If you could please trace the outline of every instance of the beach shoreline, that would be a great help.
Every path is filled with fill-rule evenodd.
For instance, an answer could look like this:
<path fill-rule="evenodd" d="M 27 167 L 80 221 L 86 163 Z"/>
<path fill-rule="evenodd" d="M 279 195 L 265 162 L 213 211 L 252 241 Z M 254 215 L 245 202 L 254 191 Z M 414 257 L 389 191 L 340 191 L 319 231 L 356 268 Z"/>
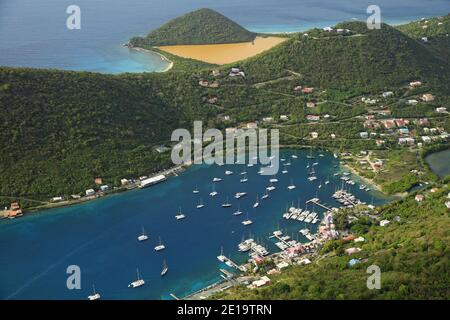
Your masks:
<path fill-rule="evenodd" d="M 162 60 L 168 63 L 168 66 L 164 69 L 160 71 L 158 71 L 156 72 L 162 73 L 167 72 L 173 68 L 174 64 L 175 63 L 162 54 L 156 51 L 151 50 L 142 48 L 140 47 L 134 47 L 126 45 L 130 50 L 134 50 L 140 52 L 142 52 L 148 54 L 155 54 L 159 56 L 160 56 L 161 60 Z"/>

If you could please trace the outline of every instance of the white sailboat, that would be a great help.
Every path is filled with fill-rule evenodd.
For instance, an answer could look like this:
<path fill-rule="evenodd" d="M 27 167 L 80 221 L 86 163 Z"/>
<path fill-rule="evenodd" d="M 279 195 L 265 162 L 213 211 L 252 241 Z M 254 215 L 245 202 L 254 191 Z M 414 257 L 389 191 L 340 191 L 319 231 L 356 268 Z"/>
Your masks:
<path fill-rule="evenodd" d="M 196 208 L 199 209 L 203 208 L 204 206 L 202 199 L 200 197 L 199 204 L 197 204 Z"/>
<path fill-rule="evenodd" d="M 88 300 L 97 300 L 101 298 L 100 294 L 96 292 L 95 287 L 95 285 L 93 285 L 93 294 L 88 296 Z"/>
<path fill-rule="evenodd" d="M 291 179 L 291 183 L 288 187 L 288 190 L 292 190 L 296 188 L 296 187 L 293 182 L 293 179 Z"/>
<path fill-rule="evenodd" d="M 255 204 L 254 202 L 253 208 L 257 208 L 259 205 L 259 198 L 257 195 L 256 200 Z"/>
<path fill-rule="evenodd" d="M 242 222 L 243 225 L 246 226 L 251 225 L 253 223 L 252 220 L 249 219 L 248 214 L 247 212 L 247 219 L 243 221 Z"/>
<path fill-rule="evenodd" d="M 199 192 L 197 185 L 193 191 L 194 194 L 198 194 Z"/>
<path fill-rule="evenodd" d="M 225 170 L 225 175 L 233 175 L 233 172 L 228 170 L 226 172 Z"/>
<path fill-rule="evenodd" d="M 266 190 L 270 192 L 276 189 L 276 187 L 272 185 L 274 184 L 271 182 L 269 187 L 266 188 Z"/>
<path fill-rule="evenodd" d="M 179 211 L 178 212 L 175 216 L 176 219 L 179 220 L 184 219 L 186 216 L 182 213 L 181 208 L 182 207 L 179 207 Z"/>
<path fill-rule="evenodd" d="M 287 171 L 285 164 L 282 171 L 282 174 L 287 174 L 288 173 L 288 169 Z"/>
<path fill-rule="evenodd" d="M 240 183 L 244 183 L 248 182 L 248 179 L 246 173 L 242 179 L 240 179 Z"/>
<path fill-rule="evenodd" d="M 144 227 L 142 227 L 142 233 L 139 237 L 138 235 L 138 239 L 137 237 L 138 241 L 143 241 L 148 240 L 148 237 L 146 233 L 145 232 Z"/>
<path fill-rule="evenodd" d="M 214 177 L 213 180 L 213 182 L 219 182 L 223 180 L 220 178 Z"/>
<path fill-rule="evenodd" d="M 222 204 L 223 209 L 224 208 L 228 208 L 232 206 L 232 205 L 229 201 L 228 197 L 227 195 L 226 202 Z"/>
<path fill-rule="evenodd" d="M 166 262 L 164 259 L 163 263 L 163 267 L 161 272 L 161 276 L 164 276 L 168 271 L 168 267 Z"/>
<path fill-rule="evenodd" d="M 327 176 L 327 180 L 325 181 L 325 185 L 328 185 L 330 183 L 329 178 L 329 176 Z"/>
<path fill-rule="evenodd" d="M 130 288 L 136 288 L 144 285 L 145 283 L 146 282 L 142 279 L 141 278 L 139 273 L 139 269 L 137 269 L 137 280 L 134 281 L 127 286 Z"/>
<path fill-rule="evenodd" d="M 268 191 L 267 193 L 267 189 L 264 194 L 261 198 L 263 200 L 268 198 L 269 196 Z"/>
<path fill-rule="evenodd" d="M 213 197 L 217 195 L 219 193 L 217 192 L 216 192 L 215 188 L 215 184 L 213 184 L 212 192 L 210 194 L 211 197 Z"/>
<path fill-rule="evenodd" d="M 221 247 L 221 252 L 219 256 L 217 256 L 217 259 L 221 262 L 225 262 L 227 260 L 226 256 L 223 255 L 223 247 Z"/>
<path fill-rule="evenodd" d="M 156 251 L 160 251 L 165 249 L 165 246 L 162 242 L 160 236 L 159 238 L 159 245 L 158 245 L 153 249 Z"/>
<path fill-rule="evenodd" d="M 274 174 L 273 178 L 272 178 L 268 181 L 271 183 L 278 183 L 278 180 Z"/>
<path fill-rule="evenodd" d="M 244 212 L 240 211 L 240 205 L 238 205 L 238 210 L 233 213 L 234 216 L 237 216 L 242 214 Z"/>
<path fill-rule="evenodd" d="M 239 192 L 235 194 L 235 198 L 237 199 L 241 199 L 240 198 L 245 196 L 248 194 L 245 192 Z"/>

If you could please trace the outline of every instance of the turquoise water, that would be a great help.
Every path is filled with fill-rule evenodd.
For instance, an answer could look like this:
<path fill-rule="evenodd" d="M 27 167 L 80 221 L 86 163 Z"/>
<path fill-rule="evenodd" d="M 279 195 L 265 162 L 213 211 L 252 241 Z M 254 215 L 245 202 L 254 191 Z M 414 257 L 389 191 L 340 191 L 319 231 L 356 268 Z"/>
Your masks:
<path fill-rule="evenodd" d="M 158 55 L 136 52 L 120 46 L 131 37 L 145 34 L 173 18 L 190 11 L 204 7 L 215 9 L 251 30 L 258 32 L 282 32 L 301 31 L 314 27 L 323 27 L 354 18 L 362 20 L 367 20 L 366 7 L 373 2 L 366 0 L 245 0 L 185 0 L 181 3 L 177 0 L 156 1 L 152 0 L 79 0 L 75 2 L 69 0 L 16 0 L 12 1 L 0 1 L 0 65 L 79 70 L 107 73 L 140 72 L 162 71 L 168 65 Z M 449 0 L 433 0 L 431 6 L 428 1 L 416 0 L 378 0 L 376 4 L 380 6 L 383 21 L 391 23 L 405 22 L 423 17 L 447 14 L 450 8 Z M 67 6 L 77 4 L 81 9 L 81 30 L 70 30 L 66 28 Z"/>
<path fill-rule="evenodd" d="M 427 156 L 426 160 L 432 171 L 436 173 L 438 176 L 442 178 L 446 176 L 450 175 L 450 149 L 442 151 L 438 152 L 437 152 Z"/>
<path fill-rule="evenodd" d="M 193 166 L 180 176 L 150 188 L 126 192 L 80 205 L 50 210 L 37 214 L 31 214 L 15 220 L 0 221 L 0 299 L 85 299 L 90 293 L 93 282 L 104 299 L 168 299 L 171 292 L 181 297 L 219 280 L 219 267 L 223 268 L 216 258 L 222 245 L 226 255 L 239 262 L 243 262 L 249 257 L 236 251 L 242 237 L 251 234 L 275 252 L 276 248 L 267 236 L 279 226 L 288 234 L 306 242 L 298 232 L 307 225 L 301 222 L 287 221 L 281 217 L 288 204 L 299 202 L 304 207 L 304 202 L 317 194 L 326 204 L 337 205 L 330 196 L 342 181 L 332 175 L 338 170 L 338 161 L 328 154 L 324 157 L 318 157 L 318 178 L 324 182 L 329 175 L 331 183 L 318 190 L 319 181 L 311 183 L 307 180 L 306 153 L 301 151 L 297 160 L 292 159 L 288 175 L 278 174 L 279 183 L 268 199 L 260 201 L 260 208 L 252 208 L 258 194 L 261 198 L 270 177 L 258 175 L 259 166 L 247 167 L 243 165 L 225 166 Z M 81 269 L 81 290 L 67 290 L 66 285 L 66 268 L 70 265 L 78 265 Z M 356 195 L 367 202 L 384 203 L 387 199 L 379 195 L 362 191 L 356 185 L 351 187 Z M 126 286 L 134 279 L 137 266 L 147 283 L 143 288 L 130 289 Z M 253 225 L 245 227 L 241 223 L 247 216 L 232 216 L 239 202 L 241 211 L 248 212 Z M 218 197 L 210 197 L 213 177 L 222 177 L 224 181 L 217 183 Z M 148 241 L 139 243 L 136 239 L 144 226 L 150 237 Z M 157 243 L 160 236 L 167 248 L 161 252 L 155 252 L 153 248 Z M 169 273 L 163 278 L 159 277 L 164 258 L 169 266 Z M 245 169 L 248 173 L 249 182 L 241 185 L 239 173 Z M 187 218 L 176 222 L 175 215 L 180 205 Z M 228 195 L 234 207 L 225 209 L 220 206 L 226 199 Z M 234 199 L 235 192 L 248 192 L 247 196 L 238 200 Z M 292 178 L 298 187 L 293 191 L 286 190 Z M 200 210 L 195 208 L 201 196 L 206 207 Z M 225 176 L 225 170 L 232 170 L 235 175 Z M 281 157 L 289 157 L 290 151 L 283 151 Z M 192 194 L 196 185 L 201 194 Z"/>

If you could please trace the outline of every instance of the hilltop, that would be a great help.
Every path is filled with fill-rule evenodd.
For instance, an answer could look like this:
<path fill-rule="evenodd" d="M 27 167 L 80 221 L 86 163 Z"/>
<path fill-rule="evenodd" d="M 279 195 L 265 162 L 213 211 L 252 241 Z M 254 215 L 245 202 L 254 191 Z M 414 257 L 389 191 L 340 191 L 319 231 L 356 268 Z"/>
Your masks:
<path fill-rule="evenodd" d="M 344 89 L 355 87 L 371 89 L 386 89 L 417 78 L 423 79 L 450 92 L 448 81 L 450 73 L 450 67 L 448 61 L 444 61 L 437 55 L 432 52 L 421 42 L 411 38 L 391 26 L 384 24 L 380 30 L 368 30 L 363 22 L 347 22 L 336 25 L 335 29 L 348 29 L 349 31 L 341 34 L 315 29 L 303 34 L 298 34 L 282 44 L 267 52 L 237 64 L 248 73 L 247 82 L 256 83 L 287 76 L 293 71 L 308 79 L 312 85 Z"/>
<path fill-rule="evenodd" d="M 137 37 L 130 39 L 130 45 L 140 47 L 147 48 L 155 46 L 178 45 L 220 44 L 227 43 L 249 42 L 255 39 L 256 35 L 223 15 L 211 9 L 200 9 L 176 18 L 166 23 L 157 29 L 151 32 L 144 38 Z"/>
<path fill-rule="evenodd" d="M 422 42 L 426 47 L 441 57 L 443 61 L 448 61 L 448 57 L 450 56 L 450 14 L 445 16 L 433 18 L 423 19 L 399 26 L 397 28 L 410 37 Z"/>

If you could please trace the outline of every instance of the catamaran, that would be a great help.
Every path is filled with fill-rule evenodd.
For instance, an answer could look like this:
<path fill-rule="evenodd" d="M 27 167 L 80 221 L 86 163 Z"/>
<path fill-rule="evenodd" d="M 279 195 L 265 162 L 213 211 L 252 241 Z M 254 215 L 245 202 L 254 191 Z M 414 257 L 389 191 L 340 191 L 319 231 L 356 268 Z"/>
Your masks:
<path fill-rule="evenodd" d="M 213 180 L 213 182 L 219 182 L 223 180 L 220 178 L 214 177 Z"/>
<path fill-rule="evenodd" d="M 214 197 L 215 196 L 219 193 L 217 192 L 216 192 L 215 188 L 215 184 L 213 184 L 212 193 L 211 191 L 210 196 Z"/>
<path fill-rule="evenodd" d="M 158 245 L 153 249 L 156 251 L 160 251 L 165 249 L 165 246 L 162 242 L 160 236 L 159 238 L 159 245 Z"/>
<path fill-rule="evenodd" d="M 88 300 L 97 300 L 101 298 L 100 294 L 96 292 L 95 287 L 95 285 L 93 285 L 93 294 L 88 296 Z"/>
<path fill-rule="evenodd" d="M 144 285 L 145 283 L 145 282 L 140 276 L 138 268 L 137 271 L 137 280 L 134 281 L 127 286 L 130 288 L 136 288 Z"/>
<path fill-rule="evenodd" d="M 163 267 L 161 272 L 161 276 L 164 276 L 168 271 L 168 267 L 166 262 L 164 259 L 163 263 Z"/>
<path fill-rule="evenodd" d="M 259 205 L 259 199 L 257 195 L 256 200 L 255 204 L 254 202 L 253 208 L 257 208 Z"/>
<path fill-rule="evenodd" d="M 243 238 L 241 243 L 238 244 L 238 251 L 241 252 L 245 252 L 249 251 L 254 244 L 254 239 L 250 239 L 244 240 L 244 238 Z"/>
<path fill-rule="evenodd" d="M 179 207 L 179 211 L 175 216 L 176 219 L 179 220 L 184 219 L 185 217 L 185 216 L 181 211 L 181 207 Z"/>
<path fill-rule="evenodd" d="M 139 237 L 138 235 L 138 239 L 137 237 L 138 241 L 143 241 L 148 240 L 148 237 L 146 233 L 145 234 L 144 226 L 142 229 L 142 233 Z"/>
<path fill-rule="evenodd" d="M 217 259 L 221 262 L 225 262 L 227 260 L 226 256 L 223 255 L 223 247 L 221 247 L 221 252 L 219 256 L 217 256 Z"/>
<path fill-rule="evenodd" d="M 233 205 L 229 202 L 228 197 L 227 195 L 226 202 L 222 204 L 223 209 L 224 208 L 228 208 L 232 206 Z"/>
<path fill-rule="evenodd" d="M 293 179 L 291 179 L 291 183 L 288 187 L 288 190 L 292 190 L 296 188 L 296 187 L 293 182 Z"/>
<path fill-rule="evenodd" d="M 274 184 L 271 182 L 270 186 L 265 189 L 270 192 L 276 189 L 276 187 L 272 185 Z"/>
<path fill-rule="evenodd" d="M 196 208 L 199 209 L 203 208 L 204 206 L 202 199 L 200 197 L 199 204 L 197 204 Z"/>
<path fill-rule="evenodd" d="M 248 214 L 247 212 L 247 219 L 243 221 L 242 222 L 243 225 L 246 226 L 251 225 L 253 223 L 252 220 L 249 219 Z"/>

